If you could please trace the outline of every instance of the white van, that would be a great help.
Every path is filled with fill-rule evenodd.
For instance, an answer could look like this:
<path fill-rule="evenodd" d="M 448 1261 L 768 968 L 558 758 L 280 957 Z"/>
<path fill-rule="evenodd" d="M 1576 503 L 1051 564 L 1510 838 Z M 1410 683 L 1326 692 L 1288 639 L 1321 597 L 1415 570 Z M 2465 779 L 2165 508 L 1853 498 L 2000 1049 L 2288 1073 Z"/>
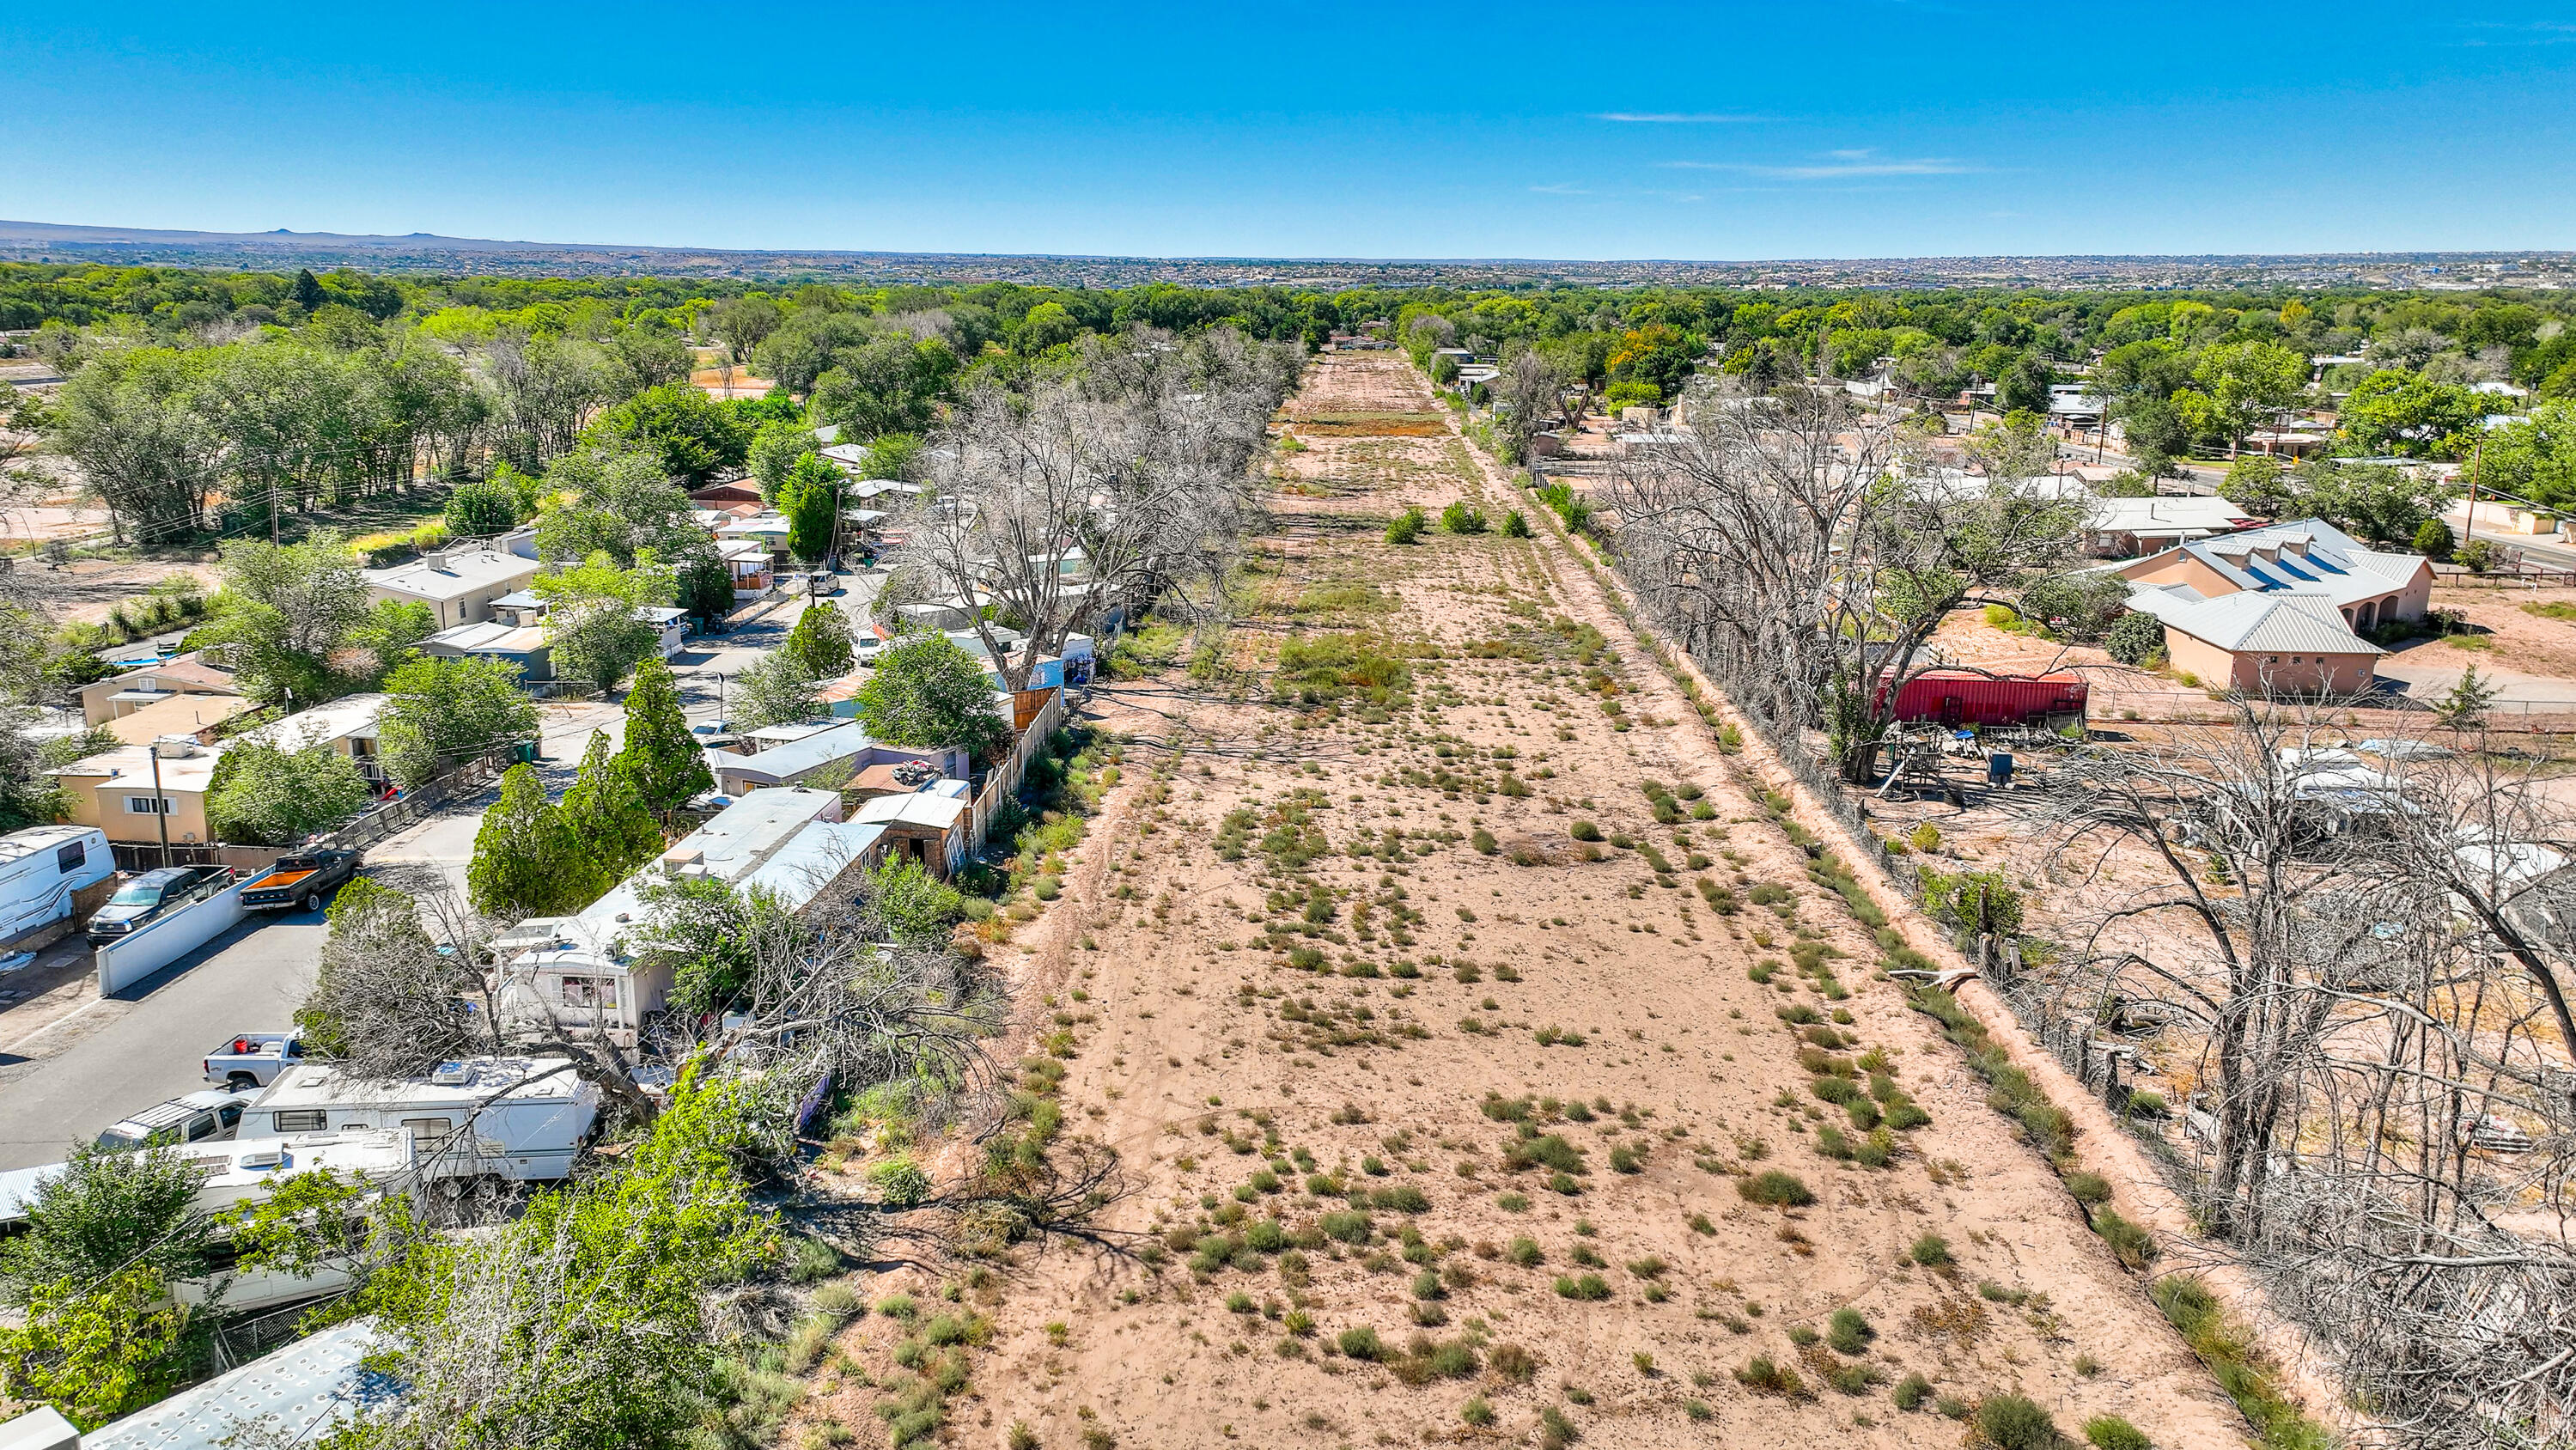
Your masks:
<path fill-rule="evenodd" d="M 75 825 L 52 825 L 26 829 L 0 837 L 0 943 L 72 916 L 74 892 L 107 880 L 115 871 L 114 855 L 101 828 Z"/>
<path fill-rule="evenodd" d="M 497 1177 L 512 1180 L 551 1180 L 570 1176 L 578 1152 L 597 1125 L 598 1088 L 579 1079 L 569 1058 L 481 1058 L 443 1064 L 427 1077 L 393 1081 L 358 1079 L 329 1064 L 307 1064 L 284 1069 L 244 1114 L 242 1136 L 291 1138 L 307 1134 L 359 1130 L 404 1130 L 412 1136 L 423 1178 Z"/>

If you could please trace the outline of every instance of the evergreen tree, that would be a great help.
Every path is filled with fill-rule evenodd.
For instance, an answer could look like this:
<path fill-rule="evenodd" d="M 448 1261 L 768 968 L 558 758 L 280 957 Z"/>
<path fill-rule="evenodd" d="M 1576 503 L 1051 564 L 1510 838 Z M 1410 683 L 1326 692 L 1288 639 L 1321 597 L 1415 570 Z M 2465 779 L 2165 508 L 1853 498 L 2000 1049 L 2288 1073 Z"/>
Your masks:
<path fill-rule="evenodd" d="M 474 908 L 487 916 L 513 921 L 540 916 L 569 915 L 597 899 L 612 882 L 602 876 L 568 828 L 559 810 L 547 800 L 544 787 L 532 766 L 520 762 L 504 774 L 498 801 L 485 812 L 467 873 L 468 896 Z"/>
<path fill-rule="evenodd" d="M 810 563 L 821 560 L 833 548 L 845 477 L 839 469 L 817 456 L 810 455 L 797 459 L 774 501 L 787 518 L 789 530 L 788 549 L 797 559 Z"/>
<path fill-rule="evenodd" d="M 830 680 L 848 673 L 854 666 L 851 625 L 835 604 L 827 600 L 814 603 L 804 611 L 785 642 L 784 651 L 795 658 L 808 676 L 818 680 Z"/>
<path fill-rule="evenodd" d="M 299 269 L 293 284 L 293 299 L 308 315 L 322 306 L 327 299 L 324 290 L 315 275 L 308 269 Z"/>
<path fill-rule="evenodd" d="M 698 794 L 714 789 L 715 782 L 683 713 L 673 672 L 665 661 L 649 657 L 638 665 L 626 703 L 625 746 L 616 759 L 647 810 L 667 820 L 670 814 Z"/>
<path fill-rule="evenodd" d="M 620 880 L 659 854 L 664 836 L 620 757 L 612 755 L 606 731 L 593 731 L 577 781 L 566 793 L 558 812 L 574 841 L 605 880 Z"/>

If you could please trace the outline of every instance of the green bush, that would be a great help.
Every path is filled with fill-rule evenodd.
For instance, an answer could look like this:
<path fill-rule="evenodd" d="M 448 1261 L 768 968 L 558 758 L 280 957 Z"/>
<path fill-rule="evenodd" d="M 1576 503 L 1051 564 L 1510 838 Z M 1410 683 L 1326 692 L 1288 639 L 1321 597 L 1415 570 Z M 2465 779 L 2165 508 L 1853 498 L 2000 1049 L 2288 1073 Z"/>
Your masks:
<path fill-rule="evenodd" d="M 1779 1207 L 1803 1207 L 1815 1202 L 1813 1192 L 1796 1176 L 1780 1170 L 1769 1170 L 1756 1176 L 1738 1180 L 1738 1194 L 1749 1202 Z"/>
<path fill-rule="evenodd" d="M 2153 1450 L 2152 1440 L 2128 1421 L 2118 1415 L 2102 1415 L 2087 1421 L 2084 1428 L 2087 1441 L 2098 1450 Z"/>
<path fill-rule="evenodd" d="M 1910 1247 L 1908 1257 L 1917 1265 L 1936 1268 L 1950 1265 L 1955 1262 L 1948 1241 L 1940 1234 L 1927 1232 L 1916 1239 Z"/>
<path fill-rule="evenodd" d="M 1409 545 L 1418 544 L 1428 523 L 1427 515 L 1420 507 L 1410 507 L 1391 521 L 1385 532 L 1385 541 L 1390 544 Z"/>
<path fill-rule="evenodd" d="M 867 1176 L 876 1188 L 881 1202 L 890 1207 L 903 1208 L 915 1207 L 927 1200 L 932 1189 L 927 1173 L 907 1154 L 899 1154 L 872 1167 Z"/>
<path fill-rule="evenodd" d="M 1501 530 L 1504 536 L 1514 538 L 1528 538 L 1532 536 L 1532 530 L 1525 515 L 1520 510 L 1511 510 L 1507 515 Z"/>
<path fill-rule="evenodd" d="M 1342 1354 L 1355 1359 L 1372 1362 L 1382 1361 L 1393 1356 L 1372 1326 L 1361 1326 L 1342 1331 L 1336 1338 L 1336 1345 Z"/>
<path fill-rule="evenodd" d="M 1876 1338 L 1876 1332 L 1857 1310 L 1846 1307 L 1835 1311 L 1831 1318 L 1827 1341 L 1833 1349 L 1842 1354 L 1856 1356 L 1865 1352 L 1870 1342 Z"/>
<path fill-rule="evenodd" d="M 2142 612 L 2132 612 L 2121 617 L 2104 636 L 2103 647 L 2116 661 L 2133 666 L 2143 666 L 2150 657 L 2163 651 L 2165 647 L 2164 625 L 2156 616 Z"/>
<path fill-rule="evenodd" d="M 1441 515 L 1441 527 L 1444 532 L 1455 535 L 1471 535 L 1485 532 L 1488 525 L 1483 513 L 1465 500 L 1457 500 L 1446 506 Z"/>
<path fill-rule="evenodd" d="M 1597 824 L 1589 820 L 1577 820 L 1569 826 L 1569 835 L 1575 840 L 1585 842 L 1600 842 L 1603 838 L 1603 834 Z"/>
<path fill-rule="evenodd" d="M 1910 1373 L 1897 1383 L 1892 1393 L 1892 1399 L 1899 1410 L 1909 1412 L 1917 1411 L 1931 1396 L 1931 1384 L 1921 1373 Z"/>
<path fill-rule="evenodd" d="M 1981 1441 L 1997 1450 L 2057 1450 L 2064 1439 L 2047 1411 L 2028 1398 L 2018 1395 L 1997 1395 L 1980 1402 L 1972 1419 Z"/>

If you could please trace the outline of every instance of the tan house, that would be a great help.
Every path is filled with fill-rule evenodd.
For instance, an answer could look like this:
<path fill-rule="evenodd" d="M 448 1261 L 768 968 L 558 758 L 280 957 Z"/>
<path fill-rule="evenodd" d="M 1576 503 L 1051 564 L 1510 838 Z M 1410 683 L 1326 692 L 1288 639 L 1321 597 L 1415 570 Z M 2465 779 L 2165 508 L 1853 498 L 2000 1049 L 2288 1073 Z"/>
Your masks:
<path fill-rule="evenodd" d="M 94 727 L 181 696 L 243 698 L 234 673 L 205 659 L 201 652 L 191 652 L 82 686 L 77 690 L 86 724 Z"/>
<path fill-rule="evenodd" d="M 2157 589 L 2190 600 L 2212 599 L 2243 592 L 2273 593 L 2298 592 L 2328 598 L 2352 631 L 2366 631 L 2388 621 L 2421 619 L 2428 611 L 2432 574 L 2430 561 L 2420 556 L 2367 549 L 2327 522 L 2309 519 L 2182 543 L 2119 568 L 2115 572 L 2134 586 Z"/>
<path fill-rule="evenodd" d="M 178 733 L 96 754 L 54 772 L 68 795 L 72 823 L 99 827 L 112 842 L 159 843 L 165 816 L 171 844 L 199 844 L 213 841 L 204 804 L 216 763 L 224 753 L 247 741 L 260 741 L 293 751 L 325 744 L 352 758 L 371 783 L 384 780 L 377 744 L 378 720 L 388 696 L 368 693 L 334 701 L 210 745 Z"/>
<path fill-rule="evenodd" d="M 2155 614 L 2164 622 L 2168 660 L 2174 669 L 2191 673 L 2206 685 L 2257 696 L 2349 694 L 2368 689 L 2375 679 L 2375 661 L 2384 651 L 2355 635 L 2328 595 L 2307 592 L 2239 593 L 2201 601 L 2184 601 L 2164 591 L 2146 590 L 2130 598 L 2131 607 Z"/>
<path fill-rule="evenodd" d="M 499 548 L 485 547 L 436 550 L 398 566 L 362 571 L 371 599 L 429 604 L 439 630 L 492 619 L 494 602 L 526 587 L 540 570 L 539 560 Z"/>
<path fill-rule="evenodd" d="M 165 736 L 186 736 L 203 745 L 215 743 L 224 725 L 241 714 L 257 708 L 256 701 L 240 696 L 204 694 L 179 694 L 105 721 L 105 728 L 126 745 L 145 745 Z"/>

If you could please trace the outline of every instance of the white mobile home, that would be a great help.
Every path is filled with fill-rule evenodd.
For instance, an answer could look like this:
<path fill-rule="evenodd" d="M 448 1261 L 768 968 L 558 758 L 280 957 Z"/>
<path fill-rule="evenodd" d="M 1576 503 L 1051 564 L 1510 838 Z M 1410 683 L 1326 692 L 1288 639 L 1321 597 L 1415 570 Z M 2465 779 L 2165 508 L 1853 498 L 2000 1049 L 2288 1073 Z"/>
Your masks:
<path fill-rule="evenodd" d="M 70 917 L 75 893 L 109 879 L 116 867 L 104 832 L 94 826 L 56 825 L 31 828 L 0 837 L 0 944 Z"/>
<path fill-rule="evenodd" d="M 489 1176 L 515 1180 L 559 1179 L 570 1175 L 576 1154 L 596 1126 L 599 1092 L 579 1078 L 566 1058 L 482 1058 L 444 1064 L 425 1078 L 380 1082 L 347 1076 L 334 1066 L 309 1064 L 286 1069 L 245 1113 L 242 1130 L 245 1136 L 290 1137 L 334 1131 L 392 1130 L 408 1132 L 428 1178 Z"/>

